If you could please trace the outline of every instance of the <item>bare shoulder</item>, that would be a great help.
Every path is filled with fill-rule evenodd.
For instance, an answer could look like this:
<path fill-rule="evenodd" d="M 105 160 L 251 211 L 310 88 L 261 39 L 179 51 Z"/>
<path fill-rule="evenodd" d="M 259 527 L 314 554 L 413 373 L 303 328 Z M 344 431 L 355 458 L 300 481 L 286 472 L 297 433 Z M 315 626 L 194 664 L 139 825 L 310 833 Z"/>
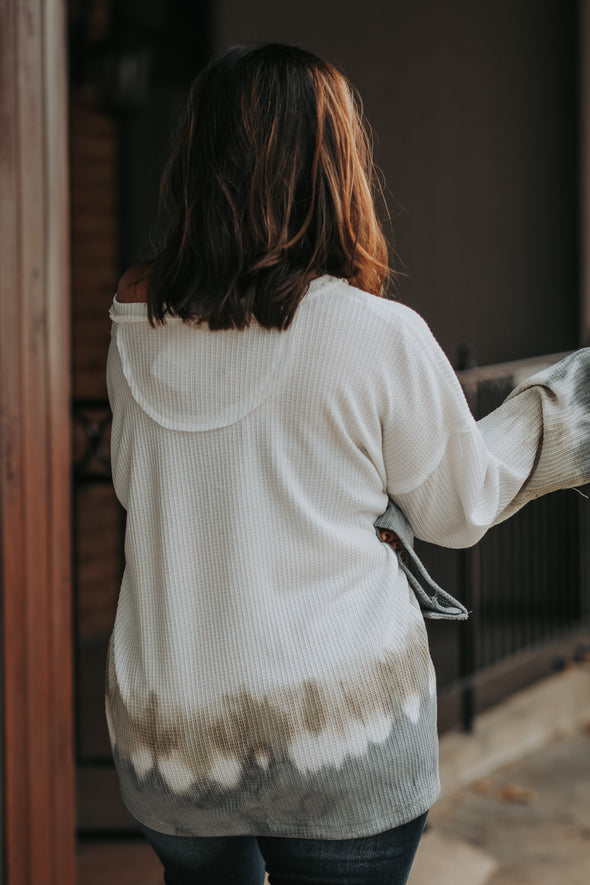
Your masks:
<path fill-rule="evenodd" d="M 150 268 L 150 263 L 143 263 L 131 266 L 123 275 L 118 283 L 117 292 L 117 301 L 124 303 L 146 302 L 148 281 Z"/>

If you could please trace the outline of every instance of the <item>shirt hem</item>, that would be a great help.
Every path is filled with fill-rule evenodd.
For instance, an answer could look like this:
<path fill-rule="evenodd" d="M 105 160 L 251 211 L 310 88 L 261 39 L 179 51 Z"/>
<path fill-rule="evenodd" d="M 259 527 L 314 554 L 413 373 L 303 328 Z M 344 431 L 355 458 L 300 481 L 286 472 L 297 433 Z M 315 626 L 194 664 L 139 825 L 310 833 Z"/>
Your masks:
<path fill-rule="evenodd" d="M 390 815 L 365 819 L 353 825 L 348 820 L 333 826 L 302 826 L 282 820 L 278 821 L 269 820 L 259 821 L 254 820 L 246 827 L 243 822 L 230 823 L 207 826 L 194 832 L 188 832 L 184 825 L 182 833 L 178 832 L 174 825 L 161 821 L 155 816 L 145 814 L 133 808 L 133 803 L 128 802 L 123 794 L 123 801 L 132 816 L 142 825 L 156 832 L 172 835 L 191 837 L 248 836 L 341 840 L 368 837 L 405 824 L 419 817 L 430 809 L 440 794 L 440 784 L 437 783 L 408 806 Z"/>

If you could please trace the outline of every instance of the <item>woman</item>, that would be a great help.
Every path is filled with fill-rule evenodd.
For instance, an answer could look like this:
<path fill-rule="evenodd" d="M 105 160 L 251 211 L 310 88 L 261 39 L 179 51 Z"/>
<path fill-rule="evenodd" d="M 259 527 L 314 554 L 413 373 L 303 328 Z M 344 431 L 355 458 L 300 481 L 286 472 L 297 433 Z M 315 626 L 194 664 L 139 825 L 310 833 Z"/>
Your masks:
<path fill-rule="evenodd" d="M 589 480 L 587 352 L 579 353 L 521 387 L 494 415 L 476 425 L 448 360 L 416 313 L 382 296 L 389 275 L 386 245 L 373 208 L 373 166 L 358 104 L 346 79 L 330 65 L 297 48 L 266 45 L 231 49 L 209 65 L 192 86 L 163 180 L 164 243 L 151 266 L 132 268 L 122 279 L 111 312 L 114 330 L 107 368 L 113 414 L 112 459 L 114 487 L 127 513 L 126 566 L 108 659 L 107 718 L 124 800 L 161 858 L 169 885 L 203 882 L 262 883 L 266 864 L 272 883 L 405 883 L 430 805 L 438 795 L 436 687 L 421 610 L 394 552 L 379 540 L 374 525 L 392 498 L 420 539 L 452 547 L 469 545 L 535 495 Z"/>

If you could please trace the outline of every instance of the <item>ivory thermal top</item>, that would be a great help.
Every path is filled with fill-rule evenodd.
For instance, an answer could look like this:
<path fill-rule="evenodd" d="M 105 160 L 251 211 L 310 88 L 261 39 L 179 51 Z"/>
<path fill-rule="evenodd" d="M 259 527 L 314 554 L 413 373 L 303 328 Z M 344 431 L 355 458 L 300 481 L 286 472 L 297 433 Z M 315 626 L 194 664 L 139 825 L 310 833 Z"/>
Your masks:
<path fill-rule="evenodd" d="M 127 512 L 124 574 L 107 663 L 106 715 L 124 800 L 133 815 L 149 827 L 166 833 L 208 835 L 247 834 L 343 839 L 372 834 L 409 821 L 427 810 L 438 794 L 435 678 L 421 612 L 393 551 L 378 539 L 373 523 L 393 497 L 419 538 L 450 547 L 472 545 L 493 525 L 545 490 L 590 480 L 588 351 L 581 351 L 524 385 L 490 418 L 475 423 L 454 372 L 423 320 L 409 308 L 362 292 L 333 277 L 313 281 L 287 332 L 265 330 L 255 323 L 243 331 L 215 331 L 173 318 L 152 329 L 144 305 L 113 302 L 107 385 L 113 412 L 112 469 L 116 493 Z"/>

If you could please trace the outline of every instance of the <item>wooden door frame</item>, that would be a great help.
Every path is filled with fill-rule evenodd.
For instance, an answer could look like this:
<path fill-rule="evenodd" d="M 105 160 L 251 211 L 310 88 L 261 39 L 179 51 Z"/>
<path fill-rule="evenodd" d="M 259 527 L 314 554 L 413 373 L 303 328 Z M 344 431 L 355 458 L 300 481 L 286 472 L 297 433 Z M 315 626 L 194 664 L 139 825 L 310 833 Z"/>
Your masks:
<path fill-rule="evenodd" d="M 75 806 L 73 744 L 71 590 L 71 518 L 69 231 L 67 143 L 66 0 L 0 0 L 0 241 L 2 252 L 0 267 L 0 546 L 2 677 L 2 882 L 8 885 L 72 885 L 75 881 Z"/>
<path fill-rule="evenodd" d="M 579 109 L 580 131 L 579 137 L 580 161 L 580 240 L 580 342 L 581 346 L 590 346 L 590 0 L 579 0 L 578 25 L 579 90 L 580 100 Z"/>

